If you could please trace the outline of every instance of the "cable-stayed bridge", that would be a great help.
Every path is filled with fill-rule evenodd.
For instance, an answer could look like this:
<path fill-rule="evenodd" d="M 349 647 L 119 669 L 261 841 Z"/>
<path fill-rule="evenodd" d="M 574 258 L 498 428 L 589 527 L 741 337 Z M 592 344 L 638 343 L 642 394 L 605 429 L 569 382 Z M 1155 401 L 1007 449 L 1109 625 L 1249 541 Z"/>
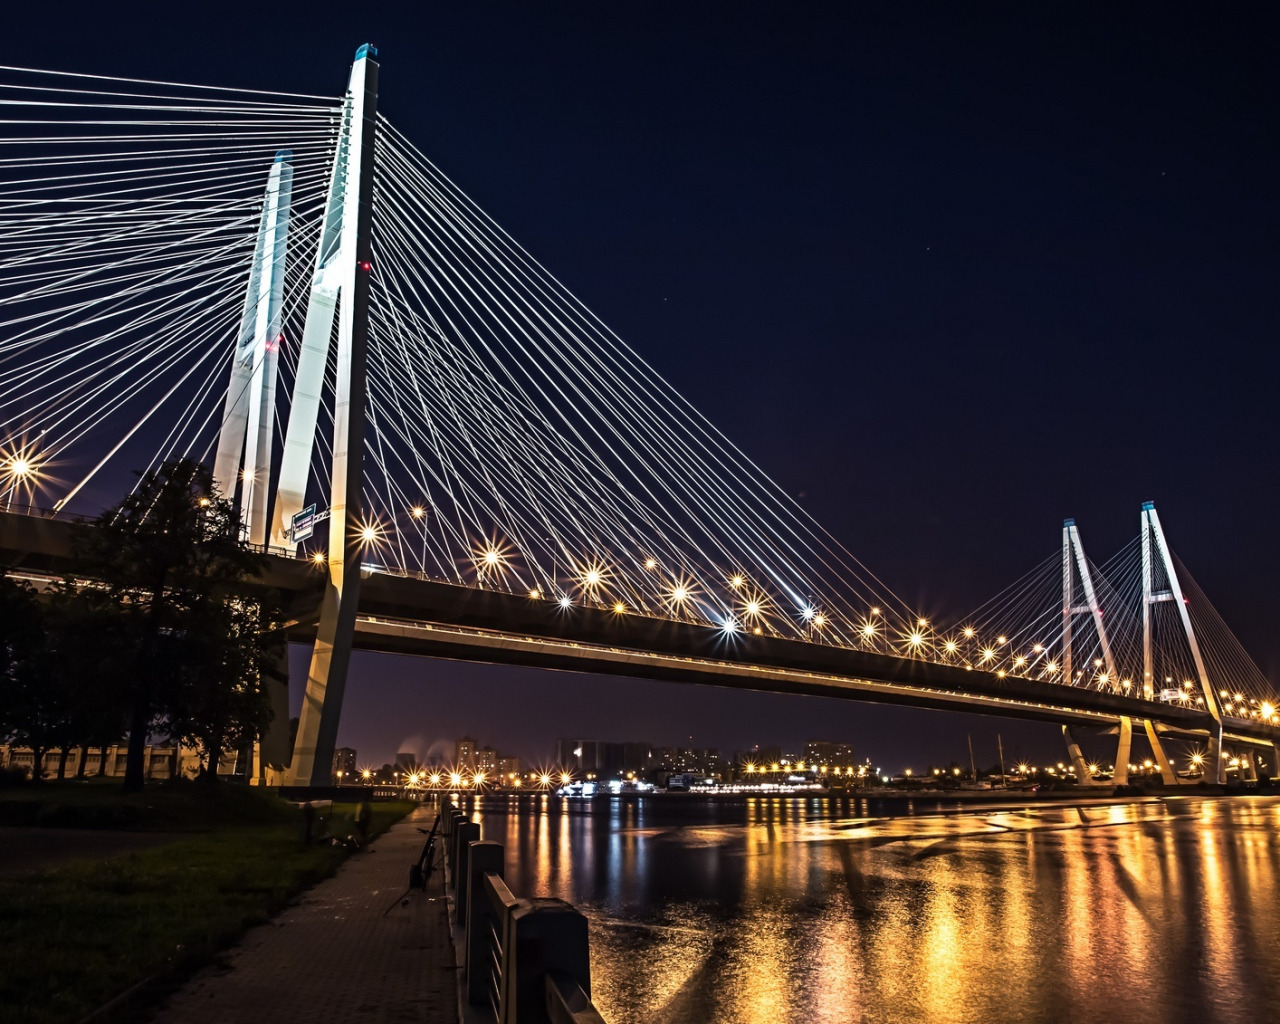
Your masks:
<path fill-rule="evenodd" d="M 1133 730 L 1144 733 L 1167 783 L 1178 781 L 1164 741 L 1179 737 L 1197 746 L 1208 778 L 1225 779 L 1227 751 L 1273 754 L 1280 727 L 1273 690 L 1171 550 L 1154 505 L 1143 505 L 1136 540 L 1101 566 L 1087 558 L 1079 529 L 1068 519 L 1059 550 L 1002 594 L 954 622 L 933 621 L 899 599 L 481 210 L 377 110 L 377 54 L 362 46 L 341 99 L 24 70 L 0 71 L 6 133 L 0 140 L 0 462 L 5 490 L 0 546 L 5 562 L 29 574 L 66 570 L 76 513 L 95 513 L 119 496 L 128 472 L 187 455 L 213 465 L 216 484 L 240 506 L 247 541 L 272 552 L 270 578 L 295 596 L 294 637 L 314 647 L 290 781 L 327 784 L 351 649 L 359 647 L 979 711 L 1116 730 L 1115 782 L 1124 782 Z M 1080 780 L 1092 777 L 1074 738 L 1067 737 Z"/>

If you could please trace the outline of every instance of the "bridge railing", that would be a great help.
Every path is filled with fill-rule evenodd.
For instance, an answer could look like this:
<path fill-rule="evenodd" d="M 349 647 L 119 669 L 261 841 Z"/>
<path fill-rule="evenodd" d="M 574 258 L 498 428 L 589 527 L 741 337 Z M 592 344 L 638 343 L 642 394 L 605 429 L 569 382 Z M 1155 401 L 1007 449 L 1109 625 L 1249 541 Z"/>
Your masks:
<path fill-rule="evenodd" d="M 504 882 L 505 849 L 501 844 L 479 839 L 479 827 L 455 807 L 446 810 L 446 849 L 450 867 L 449 885 L 453 893 L 464 961 L 460 982 L 462 998 L 497 1024 L 606 1024 L 591 1000 L 587 918 L 564 900 L 552 898 L 520 898 Z"/>
<path fill-rule="evenodd" d="M 0 503 L 0 512 L 6 512 L 41 519 L 56 519 L 80 523 L 86 523 L 93 522 L 96 517 L 28 504 L 5 501 Z"/>

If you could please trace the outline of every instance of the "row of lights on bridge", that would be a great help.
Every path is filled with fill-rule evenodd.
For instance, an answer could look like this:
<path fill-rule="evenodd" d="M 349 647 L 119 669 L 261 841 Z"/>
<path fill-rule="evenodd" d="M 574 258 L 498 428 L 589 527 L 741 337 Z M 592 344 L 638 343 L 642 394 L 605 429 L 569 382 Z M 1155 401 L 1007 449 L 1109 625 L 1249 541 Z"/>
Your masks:
<path fill-rule="evenodd" d="M 1002 634 L 992 643 L 979 641 L 975 627 L 966 626 L 956 635 L 933 641 L 928 618 L 921 617 L 899 633 L 897 645 L 905 656 L 926 656 L 931 652 L 937 662 L 991 670 L 1000 680 L 1010 675 L 1030 678 L 1028 670 L 1038 667 L 1039 677 L 1051 679 L 1061 674 L 1061 667 L 1043 644 L 1033 644 L 1029 654 L 1009 654 L 1010 637 Z M 727 612 L 716 626 L 725 634 L 775 632 L 769 625 L 773 602 L 742 573 L 736 571 L 725 578 L 728 588 L 739 596 L 735 609 Z M 587 604 L 610 607 L 617 616 L 637 611 L 652 615 L 648 609 L 635 609 L 619 598 L 610 604 L 601 599 L 613 574 L 606 562 L 593 561 L 583 564 L 574 578 L 574 586 Z M 481 583 L 504 578 L 511 556 L 503 546 L 488 541 L 471 554 Z M 684 575 L 674 578 L 661 595 L 662 604 L 677 620 L 697 603 L 698 589 L 694 580 Z M 1224 711 L 1239 717 L 1251 717 L 1275 724 L 1280 723 L 1275 703 L 1246 698 L 1223 691 Z M 861 645 L 888 644 L 890 630 L 881 607 L 872 607 L 854 631 Z M 813 641 L 832 635 L 830 616 L 810 603 L 798 608 L 798 619 L 807 628 L 805 637 Z M 1094 659 L 1092 681 L 1097 688 L 1128 694 L 1135 688 L 1131 678 L 1114 679 L 1112 673 L 1104 669 L 1102 659 Z M 358 527 L 360 541 L 367 546 L 379 544 L 385 539 L 385 530 L 375 522 Z M 1192 683 L 1185 682 L 1178 703 L 1204 705 L 1203 696 L 1191 697 Z M 562 609 L 571 609 L 575 602 L 569 594 L 562 593 L 553 598 Z M 526 592 L 531 600 L 548 600 L 542 587 L 535 585 Z M 651 556 L 640 563 L 650 573 L 661 570 L 658 560 Z M 424 506 L 413 506 L 408 514 L 419 521 L 427 514 Z M 1070 683 L 1078 686 L 1086 681 L 1086 670 L 1076 670 Z M 311 556 L 317 564 L 324 564 L 325 554 L 319 550 Z"/>

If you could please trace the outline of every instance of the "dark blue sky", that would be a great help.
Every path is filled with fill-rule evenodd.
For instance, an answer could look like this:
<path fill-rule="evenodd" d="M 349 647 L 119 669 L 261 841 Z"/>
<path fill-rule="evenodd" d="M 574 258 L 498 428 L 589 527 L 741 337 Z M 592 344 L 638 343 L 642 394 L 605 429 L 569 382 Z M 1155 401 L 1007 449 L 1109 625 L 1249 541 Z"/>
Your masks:
<path fill-rule="evenodd" d="M 340 93 L 354 46 L 369 39 L 382 50 L 381 109 L 464 189 L 903 597 L 940 616 L 970 609 L 1056 550 L 1063 516 L 1076 516 L 1097 561 L 1136 534 L 1140 501 L 1156 500 L 1173 546 L 1272 679 L 1280 679 L 1275 600 L 1280 554 L 1269 515 L 1276 503 L 1275 308 L 1278 280 L 1277 14 L 1274 5 L 587 3 L 316 4 L 165 6 L 141 16 L 107 4 L 70 16 L 55 4 L 9 8 L 0 52 L 3 63 L 319 93 Z M 986 744 L 998 726 L 985 720 L 829 702 L 383 658 L 358 661 L 340 740 L 381 761 L 412 735 L 430 741 L 465 731 L 532 757 L 562 733 L 734 747 L 828 735 L 889 763 L 963 755 L 966 727 Z M 1060 756 L 1054 730 L 1002 724 L 1006 744 Z"/>

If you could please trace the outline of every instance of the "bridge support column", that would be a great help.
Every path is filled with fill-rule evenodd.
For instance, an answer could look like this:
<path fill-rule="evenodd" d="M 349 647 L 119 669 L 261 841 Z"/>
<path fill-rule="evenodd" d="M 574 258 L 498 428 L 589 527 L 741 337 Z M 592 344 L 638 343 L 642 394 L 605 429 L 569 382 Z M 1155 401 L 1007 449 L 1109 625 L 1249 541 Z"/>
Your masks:
<path fill-rule="evenodd" d="M 1226 761 L 1222 743 L 1222 729 L 1219 721 L 1215 730 L 1210 735 L 1205 775 L 1214 783 L 1223 786 L 1226 782 Z"/>
<path fill-rule="evenodd" d="M 338 143 L 298 367 L 274 519 L 273 545 L 285 540 L 294 549 L 291 520 L 305 492 L 314 435 L 315 413 L 322 387 L 335 299 L 338 317 L 327 567 L 328 572 L 297 735 L 286 785 L 329 786 L 356 621 L 362 554 L 364 550 L 362 500 L 371 218 L 378 67 L 371 47 L 362 45 L 353 64 Z"/>
<path fill-rule="evenodd" d="M 1117 786 L 1123 786 L 1128 784 L 1128 768 L 1131 751 L 1132 737 L 1132 719 L 1124 715 L 1120 720 L 1118 728 L 1118 743 L 1113 775 L 1113 784 Z"/>
<path fill-rule="evenodd" d="M 255 745 L 254 785 L 270 785 L 278 782 L 289 765 L 291 756 L 289 718 L 289 661 L 288 646 L 286 643 L 276 664 L 277 677 L 265 681 L 273 717 Z"/>
<path fill-rule="evenodd" d="M 1077 784 L 1081 786 L 1098 786 L 1103 784 L 1094 779 L 1083 756 L 1081 747 L 1068 725 L 1064 724 L 1062 727 L 1063 735 L 1072 764 L 1076 771 Z"/>
<path fill-rule="evenodd" d="M 1160 740 L 1153 722 L 1149 719 L 1143 721 L 1144 729 L 1153 753 L 1153 757 L 1159 769 L 1163 783 L 1167 786 L 1177 786 L 1179 781 Z"/>

